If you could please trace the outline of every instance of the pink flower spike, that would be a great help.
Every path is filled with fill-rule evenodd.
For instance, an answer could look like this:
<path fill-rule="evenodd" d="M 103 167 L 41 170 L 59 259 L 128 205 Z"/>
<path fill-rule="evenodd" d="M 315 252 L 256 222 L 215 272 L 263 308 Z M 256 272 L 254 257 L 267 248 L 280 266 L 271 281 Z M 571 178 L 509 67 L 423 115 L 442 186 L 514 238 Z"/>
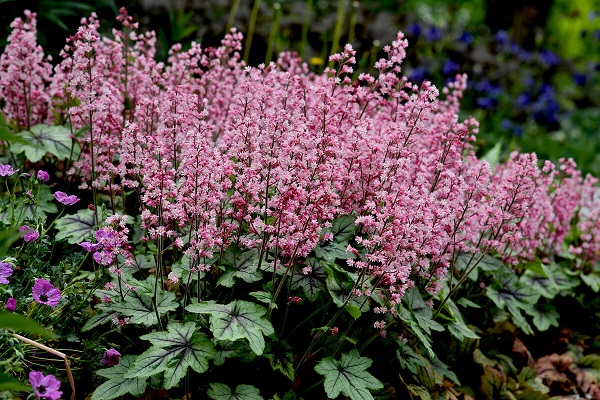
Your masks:
<path fill-rule="evenodd" d="M 42 304 L 48 305 L 52 307 L 56 306 L 61 297 L 60 290 L 56 289 L 48 280 L 39 278 L 41 279 L 36 279 L 35 283 L 32 289 L 33 298 L 37 303 Z"/>
<path fill-rule="evenodd" d="M 72 205 L 79 201 L 80 200 L 77 196 L 73 195 L 67 195 L 66 193 L 59 191 L 58 191 L 54 193 L 54 198 L 55 196 L 56 200 L 65 205 Z"/>
<path fill-rule="evenodd" d="M 63 392 L 58 390 L 60 387 L 60 381 L 57 380 L 54 375 L 51 374 L 46 376 L 45 377 L 41 371 L 31 371 L 29 375 L 29 382 L 33 389 L 36 396 L 41 399 L 52 400 L 59 400 Z"/>
<path fill-rule="evenodd" d="M 19 169 L 15 170 L 14 170 L 11 165 L 0 165 L 0 176 L 6 177 L 10 176 L 19 171 Z"/>

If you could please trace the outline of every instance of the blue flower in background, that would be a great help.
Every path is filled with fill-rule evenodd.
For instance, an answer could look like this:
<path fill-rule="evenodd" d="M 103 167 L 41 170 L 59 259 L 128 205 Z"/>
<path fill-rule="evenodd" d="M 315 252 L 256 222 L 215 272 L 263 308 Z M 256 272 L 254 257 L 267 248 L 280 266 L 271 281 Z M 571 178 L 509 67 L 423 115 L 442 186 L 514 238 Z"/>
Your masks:
<path fill-rule="evenodd" d="M 445 75 L 453 75 L 460 71 L 460 65 L 452 60 L 450 59 L 446 59 L 442 68 L 442 73 Z"/>
<path fill-rule="evenodd" d="M 516 105 L 518 109 L 523 109 L 525 108 L 531 103 L 532 99 L 532 95 L 528 92 L 523 92 L 518 96 L 516 101 Z"/>
<path fill-rule="evenodd" d="M 541 88 L 539 97 L 533 106 L 533 116 L 536 121 L 541 124 L 546 124 L 550 125 L 558 123 L 560 105 L 556 99 L 554 90 L 550 85 L 544 84 Z"/>
<path fill-rule="evenodd" d="M 517 55 L 519 61 L 523 61 L 524 62 L 529 61 L 532 57 L 532 53 L 529 51 L 521 48 L 518 52 Z"/>
<path fill-rule="evenodd" d="M 586 82 L 587 78 L 585 74 L 579 72 L 575 72 L 573 75 L 573 79 L 574 83 L 578 86 L 584 86 Z"/>
<path fill-rule="evenodd" d="M 593 36 L 595 40 L 599 40 L 600 42 L 600 29 L 599 31 L 598 29 L 593 32 Z"/>
<path fill-rule="evenodd" d="M 427 73 L 428 73 L 427 69 L 423 67 L 419 66 L 411 70 L 408 74 L 408 76 L 409 80 L 416 83 L 420 83 L 424 81 Z"/>
<path fill-rule="evenodd" d="M 476 104 L 480 107 L 485 110 L 491 109 L 497 106 L 498 102 L 495 98 L 489 97 L 478 97 L 476 100 Z"/>
<path fill-rule="evenodd" d="M 438 41 L 442 39 L 443 37 L 443 33 L 441 30 L 434 26 L 428 26 L 424 32 L 426 40 L 430 42 Z"/>
<path fill-rule="evenodd" d="M 504 44 L 508 42 L 509 41 L 509 37 L 507 32 L 503 30 L 499 30 L 495 35 L 495 40 L 500 44 Z"/>
<path fill-rule="evenodd" d="M 468 45 L 472 43 L 473 43 L 474 37 L 473 39 L 473 35 L 468 32 L 464 31 L 464 33 L 463 31 L 458 39 L 458 41 L 461 43 Z"/>
<path fill-rule="evenodd" d="M 542 64 L 543 64 L 547 67 L 551 67 L 559 64 L 560 60 L 560 58 L 554 53 L 548 50 L 543 50 L 539 55 L 539 59 Z"/>
<path fill-rule="evenodd" d="M 421 26 L 417 23 L 413 23 L 406 28 L 406 33 L 407 35 L 416 37 L 420 36 L 421 32 Z"/>

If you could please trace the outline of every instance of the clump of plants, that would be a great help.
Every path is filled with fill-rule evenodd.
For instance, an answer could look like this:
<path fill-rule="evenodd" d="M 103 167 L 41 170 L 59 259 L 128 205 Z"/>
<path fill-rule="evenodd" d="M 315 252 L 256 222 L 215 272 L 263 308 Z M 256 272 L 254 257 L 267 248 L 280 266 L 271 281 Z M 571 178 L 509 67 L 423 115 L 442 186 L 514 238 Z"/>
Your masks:
<path fill-rule="evenodd" d="M 598 356 L 586 337 L 567 338 L 563 349 L 529 349 L 528 337 L 572 321 L 559 310 L 566 298 L 578 307 L 589 307 L 600 287 L 597 265 L 600 255 L 600 207 L 595 178 L 582 176 L 571 159 L 540 165 L 535 154 L 512 153 L 507 160 L 477 158 L 472 147 L 479 127 L 476 119 L 457 117 L 468 77 L 459 75 L 440 91 L 427 81 L 417 86 L 402 74 L 401 66 L 408 44 L 402 33 L 384 49 L 386 56 L 375 63 L 376 74 L 354 74 L 355 54 L 350 44 L 329 58 L 332 67 L 313 74 L 294 53 L 282 53 L 277 62 L 251 68 L 240 59 L 242 35 L 233 28 L 218 47 L 172 47 L 167 64 L 154 60 L 154 33 L 138 33 L 136 24 L 123 8 L 112 38 L 100 36 L 96 16 L 84 18 L 54 67 L 36 44 L 36 15 L 28 12 L 15 22 L 0 64 L 2 178 L 0 301 L 4 303 L 2 343 L 5 389 L 20 390 L 27 376 L 35 397 L 56 399 L 70 391 L 64 383 L 73 372 L 72 388 L 96 399 L 151 396 L 222 399 L 421 398 L 542 398 L 565 393 L 596 396 Z M 13 319 L 19 314 L 45 326 L 53 336 L 36 340 L 67 355 L 70 370 L 35 351 L 14 332 L 25 328 Z M 558 364 L 536 355 L 551 352 L 562 362 L 553 376 L 545 366 Z M 554 384 L 564 371 L 569 385 Z"/>

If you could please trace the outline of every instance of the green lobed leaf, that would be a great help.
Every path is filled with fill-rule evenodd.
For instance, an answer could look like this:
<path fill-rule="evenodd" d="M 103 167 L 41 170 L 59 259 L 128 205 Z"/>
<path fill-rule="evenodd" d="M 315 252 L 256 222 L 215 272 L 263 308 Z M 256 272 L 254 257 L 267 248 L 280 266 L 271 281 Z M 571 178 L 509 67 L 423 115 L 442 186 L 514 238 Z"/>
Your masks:
<path fill-rule="evenodd" d="M 255 292 L 250 292 L 249 294 L 262 303 L 264 303 L 268 305 L 271 304 L 273 309 L 277 309 L 278 305 L 272 301 L 272 297 L 270 292 L 262 291 L 253 291 Z"/>
<path fill-rule="evenodd" d="M 364 298 L 356 298 L 352 293 L 356 278 L 355 274 L 352 274 L 344 270 L 336 264 L 327 264 L 323 265 L 326 275 L 327 273 L 326 283 L 328 291 L 331 296 L 334 303 L 339 307 L 343 306 L 351 295 L 352 297 L 347 304 L 357 307 L 360 311 L 365 312 L 369 310 L 369 303 L 364 301 Z"/>
<path fill-rule="evenodd" d="M 55 226 L 58 231 L 56 238 L 58 240 L 66 239 L 69 244 L 77 244 L 83 241 L 84 238 L 94 232 L 94 225 L 95 223 L 94 212 L 86 208 L 80 210 L 75 214 L 66 215 L 56 220 Z"/>
<path fill-rule="evenodd" d="M 492 282 L 487 288 L 486 295 L 494 302 L 498 308 L 502 308 L 507 305 L 511 314 L 516 307 L 525 309 L 536 303 L 541 294 L 531 287 L 527 286 L 520 282 L 518 277 L 513 271 L 504 271 L 501 273 L 492 277 Z"/>
<path fill-rule="evenodd" d="M 215 345 L 216 353 L 214 360 L 214 365 L 218 366 L 222 366 L 227 358 L 239 358 L 241 362 L 246 363 L 252 362 L 256 358 L 256 354 L 251 350 L 247 341 L 237 341 L 233 342 L 228 340 L 217 340 Z"/>
<path fill-rule="evenodd" d="M 487 400 L 494 400 L 506 398 L 506 378 L 503 373 L 499 370 L 490 366 L 485 365 L 484 368 L 484 373 L 481 377 L 481 390 L 483 397 Z"/>
<path fill-rule="evenodd" d="M 170 322 L 167 327 L 167 331 L 155 332 L 141 336 L 140 338 L 151 342 L 152 346 L 138 357 L 124 376 L 129 378 L 149 376 L 164 371 L 164 388 L 169 389 L 176 386 L 190 368 L 199 373 L 205 372 L 209 366 L 209 362 L 216 354 L 212 341 L 205 335 L 197 331 L 195 322 L 190 322 L 183 324 L 175 322 Z"/>
<path fill-rule="evenodd" d="M 117 317 L 119 317 L 119 312 L 113 311 L 107 306 L 102 303 L 97 306 L 100 309 L 97 314 L 96 314 L 89 319 L 82 328 L 82 332 L 88 331 L 96 327 L 106 323 L 111 322 Z"/>
<path fill-rule="evenodd" d="M 356 227 L 355 220 L 356 222 L 356 216 L 352 215 L 342 215 L 332 221 L 332 227 L 328 230 L 333 236 L 333 241 L 337 243 L 345 243 L 346 247 L 349 241 L 355 237 Z"/>
<path fill-rule="evenodd" d="M 222 383 L 211 383 L 207 391 L 207 395 L 212 399 L 217 400 L 264 400 L 262 396 L 260 396 L 260 392 L 255 386 L 243 384 L 237 386 L 235 390 L 233 391 L 226 385 Z"/>
<path fill-rule="evenodd" d="M 594 272 L 593 272 L 589 274 L 583 274 L 583 272 L 580 276 L 584 283 L 591 289 L 596 293 L 600 292 L 600 275 Z"/>
<path fill-rule="evenodd" d="M 356 349 L 344 354 L 339 361 L 329 357 L 322 360 L 314 367 L 315 372 L 324 376 L 324 389 L 330 399 L 335 399 L 341 394 L 350 397 L 351 400 L 374 400 L 370 390 L 377 390 L 383 388 L 383 384 L 371 374 L 366 371 L 372 364 L 372 359 L 365 357 L 361 357 Z"/>
<path fill-rule="evenodd" d="M 544 331 L 548 330 L 552 326 L 559 327 L 558 319 L 560 316 L 555 307 L 551 304 L 536 304 L 535 306 L 525 309 L 526 313 L 533 317 L 532 319 L 533 323 L 539 331 Z"/>
<path fill-rule="evenodd" d="M 137 397 L 142 396 L 146 388 L 146 381 L 147 377 L 137 378 L 126 378 L 124 375 L 133 363 L 136 357 L 132 355 L 126 355 L 120 358 L 119 364 L 109 368 L 96 370 L 97 374 L 109 380 L 98 386 L 92 395 L 90 400 L 110 400 L 127 394 L 128 393 Z"/>
<path fill-rule="evenodd" d="M 134 324 L 142 324 L 146 326 L 151 326 L 158 323 L 157 310 L 159 315 L 163 315 L 170 311 L 175 311 L 179 306 L 174 293 L 161 289 L 159 289 L 156 295 L 156 312 L 153 303 L 153 295 L 142 291 L 138 292 L 136 286 L 136 292 L 131 292 L 126 296 L 124 301 L 112 304 L 113 311 L 120 313 L 130 318 L 130 322 Z M 135 281 L 131 280 L 130 283 Z"/>
<path fill-rule="evenodd" d="M 315 257 L 310 257 L 305 260 L 305 266 L 311 267 L 311 271 L 307 275 L 303 274 L 301 268 L 299 267 L 295 270 L 291 280 L 291 287 L 295 290 L 301 287 L 306 297 L 311 301 L 315 301 L 317 298 L 320 291 L 322 291 L 325 286 L 325 281 L 327 276 L 323 267 L 319 261 Z"/>
<path fill-rule="evenodd" d="M 32 127 L 30 131 L 24 131 L 19 134 L 23 139 L 29 141 L 29 144 L 19 143 L 13 143 L 10 148 L 13 153 L 20 153 L 24 152 L 28 160 L 32 162 L 39 162 L 48 152 L 60 160 L 65 160 L 71 156 L 71 150 L 73 143 L 70 131 L 67 127 L 61 126 L 54 126 L 39 124 Z M 74 153 L 74 157 L 78 156 Z"/>
<path fill-rule="evenodd" d="M 0 112 L 0 140 L 9 143 L 19 143 L 25 145 L 34 146 L 30 141 L 19 135 L 14 133 L 12 129 L 7 125 L 4 113 Z"/>
<path fill-rule="evenodd" d="M 192 304 L 186 307 L 187 311 L 195 313 L 210 314 L 210 320 L 211 330 L 215 338 L 219 340 L 227 340 L 234 341 L 240 339 L 244 339 L 248 340 L 250 347 L 255 354 L 262 355 L 265 347 L 264 336 L 268 336 L 274 333 L 273 327 L 269 321 L 264 317 L 267 311 L 265 307 L 259 305 L 254 303 L 240 300 L 236 300 L 226 305 L 206 302 L 202 303 Z"/>
<path fill-rule="evenodd" d="M 258 256 L 258 251 L 255 249 L 244 251 L 234 244 L 231 244 L 224 253 L 222 258 L 222 262 L 225 267 L 225 271 L 216 284 L 231 288 L 235 284 L 235 279 L 239 278 L 248 283 L 259 281 L 262 277 L 262 272 L 258 270 L 259 263 Z"/>
<path fill-rule="evenodd" d="M 417 374 L 419 365 L 424 366 L 425 364 L 424 360 L 420 356 L 414 352 L 412 348 L 406 344 L 398 340 L 399 347 L 396 351 L 396 355 L 400 363 L 401 369 L 407 369 L 414 374 Z"/>
<path fill-rule="evenodd" d="M 285 376 L 293 382 L 295 378 L 294 359 L 294 352 L 291 346 L 290 346 L 284 341 L 278 341 L 267 347 L 267 351 L 265 352 L 264 356 L 269 359 L 271 367 L 274 371 L 280 371 Z"/>

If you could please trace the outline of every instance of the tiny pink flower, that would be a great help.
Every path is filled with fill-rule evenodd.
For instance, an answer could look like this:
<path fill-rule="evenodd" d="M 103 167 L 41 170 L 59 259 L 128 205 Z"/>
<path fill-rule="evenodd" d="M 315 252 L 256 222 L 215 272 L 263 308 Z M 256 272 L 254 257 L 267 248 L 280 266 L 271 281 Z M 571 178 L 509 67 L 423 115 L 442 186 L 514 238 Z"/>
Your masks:
<path fill-rule="evenodd" d="M 56 306 L 61 297 L 60 290 L 55 288 L 47 279 L 36 279 L 36 280 L 32 290 L 34 300 L 38 303 L 48 305 L 52 307 Z"/>
<path fill-rule="evenodd" d="M 43 170 L 39 170 L 37 173 L 37 178 L 42 181 L 47 182 L 48 182 L 50 178 L 49 173 Z"/>
<path fill-rule="evenodd" d="M 168 281 L 173 284 L 175 284 L 179 283 L 179 278 L 172 272 L 170 272 L 168 276 Z"/>
<path fill-rule="evenodd" d="M 54 193 L 54 195 L 55 199 L 61 203 L 65 205 L 72 205 L 79 201 L 80 200 L 77 196 L 73 195 L 67 195 L 66 193 L 59 191 L 58 191 Z"/>
<path fill-rule="evenodd" d="M 11 311 L 11 312 L 16 310 L 16 307 L 17 303 L 16 299 L 11 297 L 11 298 L 8 299 L 5 305 L 5 310 L 7 311 Z"/>
<path fill-rule="evenodd" d="M 105 366 L 110 367 L 114 366 L 119 364 L 120 359 L 119 358 L 121 355 L 118 351 L 113 348 L 112 348 L 108 350 L 104 353 L 104 354 L 102 362 Z"/>
<path fill-rule="evenodd" d="M 19 169 L 15 170 L 9 165 L 0 165 L 0 176 L 6 177 L 10 176 L 19 171 Z"/>
<path fill-rule="evenodd" d="M 41 371 L 31 371 L 29 375 L 29 382 L 33 389 L 36 396 L 41 399 L 50 400 L 59 400 L 63 392 L 58 390 L 60 387 L 60 382 L 51 374 L 46 376 L 45 377 Z"/>
<path fill-rule="evenodd" d="M 19 231 L 23 233 L 23 240 L 26 242 L 32 242 L 38 239 L 39 235 L 34 229 L 26 225 L 22 225 L 24 226 L 19 227 Z"/>
<path fill-rule="evenodd" d="M 339 332 L 339 328 L 336 326 L 334 326 L 331 331 L 332 336 L 334 336 Z"/>

